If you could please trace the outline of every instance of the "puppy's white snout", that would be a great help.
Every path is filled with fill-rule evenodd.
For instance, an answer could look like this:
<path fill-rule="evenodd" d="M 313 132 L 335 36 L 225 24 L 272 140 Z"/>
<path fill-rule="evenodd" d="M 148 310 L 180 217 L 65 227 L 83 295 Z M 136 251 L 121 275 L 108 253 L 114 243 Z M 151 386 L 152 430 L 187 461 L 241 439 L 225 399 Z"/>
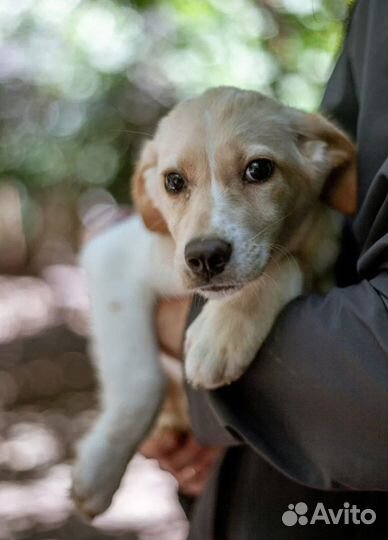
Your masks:
<path fill-rule="evenodd" d="M 190 241 L 185 248 L 185 260 L 187 265 L 193 274 L 201 278 L 209 280 L 214 276 L 222 273 L 231 257 L 232 251 L 232 244 L 216 237 L 208 238 L 197 238 Z"/>

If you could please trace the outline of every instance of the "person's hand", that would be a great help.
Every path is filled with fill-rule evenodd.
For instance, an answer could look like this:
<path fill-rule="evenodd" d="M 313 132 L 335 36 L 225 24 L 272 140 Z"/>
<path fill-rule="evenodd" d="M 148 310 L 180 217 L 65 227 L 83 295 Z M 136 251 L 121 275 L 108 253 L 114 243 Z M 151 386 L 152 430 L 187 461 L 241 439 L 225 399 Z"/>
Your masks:
<path fill-rule="evenodd" d="M 186 322 L 191 302 L 191 297 L 180 299 L 173 298 L 162 299 L 157 303 L 155 316 L 156 326 L 156 330 L 160 346 L 163 351 L 175 358 L 180 359 L 181 353 L 181 349 Z"/>
<path fill-rule="evenodd" d="M 146 457 L 158 460 L 160 467 L 169 472 L 175 477 L 178 483 L 180 491 L 184 494 L 191 496 L 196 496 L 200 495 L 207 481 L 210 471 L 220 455 L 222 450 L 218 448 L 209 448 L 201 446 L 194 438 L 191 434 L 185 434 L 173 431 L 169 431 L 149 439 L 141 447 L 140 452 Z"/>

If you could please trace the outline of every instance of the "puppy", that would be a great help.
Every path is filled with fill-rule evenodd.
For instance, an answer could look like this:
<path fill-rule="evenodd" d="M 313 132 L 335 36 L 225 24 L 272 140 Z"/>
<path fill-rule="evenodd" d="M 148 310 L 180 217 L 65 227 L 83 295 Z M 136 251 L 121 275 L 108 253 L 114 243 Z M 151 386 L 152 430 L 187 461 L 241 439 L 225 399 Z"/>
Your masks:
<path fill-rule="evenodd" d="M 133 178 L 133 195 L 138 214 L 91 241 L 84 250 L 82 260 L 89 279 L 93 340 L 102 389 L 100 417 L 81 445 L 73 476 L 73 495 L 80 509 L 90 517 L 100 513 L 109 506 L 129 460 L 154 423 L 165 393 L 165 378 L 160 363 L 153 322 L 153 310 L 158 297 L 198 293 L 209 300 L 187 332 L 185 346 L 185 376 L 193 386 L 211 389 L 236 381 L 247 368 L 268 334 L 278 314 L 287 303 L 310 288 L 328 273 L 337 255 L 338 220 L 333 210 L 350 215 L 356 207 L 355 149 L 345 134 L 321 116 L 304 113 L 285 106 L 256 92 L 227 88 L 214 88 L 199 97 L 180 103 L 160 123 L 153 139 L 145 145 Z"/>

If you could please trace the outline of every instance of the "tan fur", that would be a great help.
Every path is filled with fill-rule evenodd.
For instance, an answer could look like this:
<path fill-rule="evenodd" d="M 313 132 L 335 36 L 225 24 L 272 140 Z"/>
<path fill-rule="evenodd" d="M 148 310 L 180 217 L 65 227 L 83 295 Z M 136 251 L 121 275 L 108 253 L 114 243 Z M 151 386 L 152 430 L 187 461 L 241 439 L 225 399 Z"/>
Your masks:
<path fill-rule="evenodd" d="M 147 143 L 143 149 L 141 156 L 133 174 L 131 184 L 131 190 L 132 198 L 138 211 L 142 217 L 143 221 L 147 228 L 154 232 L 162 234 L 168 233 L 168 229 L 166 223 L 161 214 L 154 205 L 147 193 L 144 181 L 144 172 L 156 164 L 156 156 L 151 143 Z"/>
<path fill-rule="evenodd" d="M 167 375 L 167 386 L 165 400 L 162 407 L 162 412 L 158 418 L 156 423 L 150 435 L 150 438 L 161 436 L 164 432 L 173 431 L 178 431 L 184 433 L 188 433 L 190 425 L 186 397 L 183 391 L 183 376 L 181 367 L 177 361 L 170 357 L 163 355 L 162 358 L 164 369 Z"/>
<path fill-rule="evenodd" d="M 331 207 L 346 215 L 352 215 L 356 212 L 357 206 L 356 160 L 356 150 L 354 146 L 341 130 L 321 116 L 317 115 L 305 115 L 301 127 L 307 139 L 314 140 L 314 139 L 325 141 L 329 148 L 330 166 L 327 172 L 326 181 L 322 191 L 322 200 Z"/>

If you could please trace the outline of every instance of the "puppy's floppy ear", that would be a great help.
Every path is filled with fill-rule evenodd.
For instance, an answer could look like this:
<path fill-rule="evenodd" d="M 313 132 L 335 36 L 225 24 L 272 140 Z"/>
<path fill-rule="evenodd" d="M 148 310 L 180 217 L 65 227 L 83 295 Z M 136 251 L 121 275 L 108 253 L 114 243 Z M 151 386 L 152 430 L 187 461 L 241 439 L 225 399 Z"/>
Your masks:
<path fill-rule="evenodd" d="M 297 118 L 297 127 L 299 147 L 304 155 L 314 167 L 315 171 L 323 181 L 321 188 L 321 199 L 330 206 L 342 213 L 348 215 L 355 214 L 357 207 L 357 183 L 356 152 L 355 147 L 348 137 L 338 128 L 319 114 L 312 114 L 298 113 Z"/>
<path fill-rule="evenodd" d="M 164 234 L 169 232 L 165 221 L 158 209 L 156 207 L 148 194 L 144 175 L 146 171 L 156 165 L 157 161 L 157 156 L 153 141 L 149 141 L 145 145 L 142 150 L 131 181 L 131 188 L 132 198 L 136 208 L 140 214 L 146 227 L 152 231 Z"/>

